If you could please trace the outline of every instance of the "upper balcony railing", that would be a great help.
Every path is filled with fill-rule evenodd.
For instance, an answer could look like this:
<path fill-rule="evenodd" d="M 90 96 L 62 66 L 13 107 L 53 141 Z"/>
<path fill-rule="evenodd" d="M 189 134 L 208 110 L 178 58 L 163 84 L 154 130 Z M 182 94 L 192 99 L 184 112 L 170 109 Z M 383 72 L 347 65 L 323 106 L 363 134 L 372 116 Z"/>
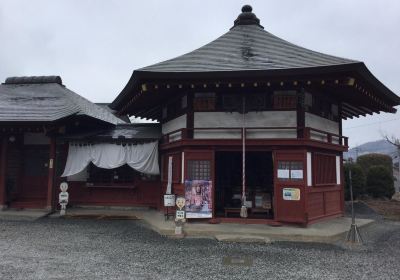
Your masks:
<path fill-rule="evenodd" d="M 310 140 L 348 147 L 348 137 L 308 127 L 304 127 L 300 128 L 296 127 L 246 127 L 244 130 L 245 137 L 249 140 L 254 140 L 289 139 Z M 162 143 L 164 144 L 171 143 L 176 141 L 193 139 L 198 140 L 238 140 L 243 138 L 243 128 L 222 127 L 214 128 L 184 128 L 172 131 L 163 136 Z"/>

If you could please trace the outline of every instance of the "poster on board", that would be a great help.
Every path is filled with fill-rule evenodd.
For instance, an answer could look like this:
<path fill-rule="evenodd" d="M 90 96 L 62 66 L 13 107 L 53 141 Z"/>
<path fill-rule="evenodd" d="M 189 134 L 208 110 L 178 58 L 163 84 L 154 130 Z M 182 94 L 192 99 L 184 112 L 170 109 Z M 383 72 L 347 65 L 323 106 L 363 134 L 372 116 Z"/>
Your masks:
<path fill-rule="evenodd" d="M 212 181 L 204 180 L 186 180 L 185 182 L 186 216 L 188 218 L 212 218 L 212 201 L 211 197 L 212 191 Z"/>
<path fill-rule="evenodd" d="M 283 192 L 282 197 L 283 195 L 283 200 L 290 200 L 299 201 L 300 199 L 300 189 L 298 188 L 283 188 Z"/>

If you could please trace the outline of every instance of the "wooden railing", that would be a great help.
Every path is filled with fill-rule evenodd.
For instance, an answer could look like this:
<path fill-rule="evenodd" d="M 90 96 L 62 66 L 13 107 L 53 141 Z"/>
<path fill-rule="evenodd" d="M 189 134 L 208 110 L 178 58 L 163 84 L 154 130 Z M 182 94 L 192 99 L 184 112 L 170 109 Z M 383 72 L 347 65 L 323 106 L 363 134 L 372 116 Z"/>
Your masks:
<path fill-rule="evenodd" d="M 321 130 L 308 127 L 304 127 L 300 128 L 296 127 L 246 127 L 244 131 L 247 139 L 304 139 L 311 140 L 344 146 L 348 147 L 348 137 L 343 136 Z M 171 143 L 180 140 L 195 139 L 210 140 L 225 139 L 229 140 L 236 139 L 243 139 L 243 128 L 222 127 L 202 128 L 184 128 L 172 131 L 163 136 L 162 143 Z M 205 133 L 209 133 L 209 137 L 205 137 Z M 266 137 L 261 137 L 263 133 Z M 199 134 L 203 132 L 203 135 Z M 220 132 L 220 135 L 216 134 Z"/>

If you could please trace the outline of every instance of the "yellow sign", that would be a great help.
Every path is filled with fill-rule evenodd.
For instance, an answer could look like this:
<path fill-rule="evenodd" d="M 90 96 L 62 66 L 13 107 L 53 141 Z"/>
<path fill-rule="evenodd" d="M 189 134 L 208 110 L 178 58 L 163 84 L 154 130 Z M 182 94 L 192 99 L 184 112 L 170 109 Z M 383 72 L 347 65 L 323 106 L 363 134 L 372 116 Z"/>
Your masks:
<path fill-rule="evenodd" d="M 283 200 L 292 200 L 299 201 L 300 199 L 300 189 L 298 188 L 283 188 Z"/>

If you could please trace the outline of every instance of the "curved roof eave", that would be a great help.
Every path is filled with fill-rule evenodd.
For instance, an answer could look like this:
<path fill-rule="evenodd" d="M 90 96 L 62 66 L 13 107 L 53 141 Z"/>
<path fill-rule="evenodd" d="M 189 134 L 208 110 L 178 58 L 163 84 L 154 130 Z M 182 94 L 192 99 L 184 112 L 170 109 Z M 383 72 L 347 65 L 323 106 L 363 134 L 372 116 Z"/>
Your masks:
<path fill-rule="evenodd" d="M 302 75 L 306 76 L 313 75 L 336 74 L 345 73 L 358 75 L 367 81 L 381 92 L 388 98 L 394 102 L 400 105 L 400 97 L 396 96 L 393 92 L 381 83 L 368 69 L 363 62 L 355 62 L 346 64 L 336 65 L 301 68 L 281 69 L 259 70 L 233 71 L 191 72 L 155 72 L 138 70 L 134 71 L 130 79 L 125 87 L 117 97 L 110 105 L 111 108 L 118 110 L 124 102 L 127 102 L 126 97 L 136 89 L 138 90 L 140 84 L 149 80 L 174 80 L 197 79 L 208 79 L 239 78 L 237 77 L 246 78 L 274 77 L 285 76 L 297 76 Z"/>
<path fill-rule="evenodd" d="M 400 105 L 400 96 L 397 95 L 391 90 L 387 87 L 374 75 L 370 71 L 366 65 L 362 62 L 358 64 L 357 65 L 358 70 L 357 72 L 361 77 L 375 88 L 380 92 L 387 98 L 393 102 L 393 106 L 395 106 Z"/>
<path fill-rule="evenodd" d="M 123 106 L 123 102 L 128 102 L 128 95 L 136 90 L 140 90 L 140 84 L 152 81 L 165 80 L 202 79 L 243 78 L 276 77 L 282 75 L 290 76 L 295 75 L 316 75 L 348 73 L 349 76 L 354 75 L 364 80 L 389 100 L 393 102 L 394 106 L 400 104 L 400 98 L 378 80 L 367 68 L 363 62 L 347 59 L 318 52 L 293 44 L 268 32 L 260 25 L 260 21 L 252 11 L 252 7 L 247 5 L 242 8 L 242 12 L 235 21 L 233 26 L 229 31 L 213 41 L 195 50 L 177 57 L 142 68 L 134 71 L 128 83 L 109 107 L 118 110 Z"/>

